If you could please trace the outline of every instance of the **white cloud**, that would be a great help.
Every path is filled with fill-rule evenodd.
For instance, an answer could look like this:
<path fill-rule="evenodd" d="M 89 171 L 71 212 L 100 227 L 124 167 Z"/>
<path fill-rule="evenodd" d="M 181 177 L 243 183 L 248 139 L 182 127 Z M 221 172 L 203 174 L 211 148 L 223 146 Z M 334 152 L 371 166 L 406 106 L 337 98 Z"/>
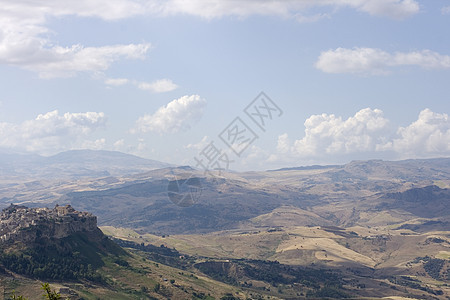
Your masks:
<path fill-rule="evenodd" d="M 323 11 L 309 16 L 308 11 L 312 8 L 329 8 L 334 9 L 342 7 L 348 7 L 374 15 L 400 19 L 416 14 L 419 10 L 419 6 L 416 0 L 276 0 L 269 1 L 265 0 L 240 1 L 234 0 L 149 0 L 145 1 L 137 0 L 99 0 L 95 1 L 81 0 L 48 0 L 44 1 L 32 0 L 0 0 L 0 64 L 12 65 L 37 72 L 39 76 L 45 78 L 74 76 L 80 72 L 100 72 L 109 68 L 112 63 L 120 59 L 143 59 L 150 48 L 149 43 L 112 45 L 97 47 L 90 47 L 82 45 L 60 45 L 52 40 L 54 33 L 47 27 L 49 19 L 71 16 L 97 18 L 108 21 L 122 19 L 140 15 L 154 15 L 158 16 L 181 15 L 191 15 L 209 19 L 231 16 L 246 17 L 252 15 L 270 15 L 297 19 L 301 22 L 307 22 L 316 21 L 330 15 L 329 11 Z M 169 86 L 165 85 L 159 89 L 167 90 Z"/>
<path fill-rule="evenodd" d="M 141 82 L 136 83 L 139 89 L 146 90 L 148 90 L 154 93 L 162 93 L 172 91 L 178 88 L 178 86 L 169 79 L 161 79 L 155 81 L 151 83 Z"/>
<path fill-rule="evenodd" d="M 305 121 L 305 138 L 295 141 L 294 146 L 294 151 L 301 156 L 321 156 L 337 154 L 348 154 L 358 152 L 364 152 L 375 151 L 378 144 L 383 142 L 384 135 L 388 127 L 388 121 L 383 115 L 382 110 L 366 108 L 359 111 L 352 117 L 345 120 L 332 114 L 313 115 Z"/>
<path fill-rule="evenodd" d="M 7 122 L 0 123 L 0 147 L 33 152 L 36 151 L 44 154 L 86 146 L 98 148 L 105 141 L 101 139 L 93 142 L 89 142 L 88 137 L 96 129 L 105 125 L 106 119 L 104 113 L 100 112 L 72 113 L 67 113 L 60 115 L 56 110 L 43 114 L 39 114 L 35 119 L 25 121 L 20 124 L 5 123 Z"/>
<path fill-rule="evenodd" d="M 25 48 L 19 49 L 9 44 L 5 48 L 9 48 L 5 51 L 0 51 L 0 63 L 20 66 L 22 68 L 37 72 L 41 78 L 70 77 L 82 72 L 95 72 L 104 71 L 108 69 L 112 63 L 122 58 L 133 59 L 143 59 L 151 45 L 148 44 L 140 44 L 118 45 L 98 47 L 83 47 L 79 45 L 74 45 L 70 47 L 63 47 L 57 46 L 50 48 L 45 48 L 41 45 L 33 44 L 22 45 L 18 46 Z M 33 56 L 19 55 L 24 52 L 34 52 Z"/>
<path fill-rule="evenodd" d="M 95 17 L 107 20 L 116 20 L 142 14 L 152 6 L 141 1 L 125 0 L 99 0 L 95 1 L 81 0 L 67 0 L 63 2 L 58 0 L 49 0 L 45 1 L 33 0 L 28 0 L 4 1 L 1 1 L 2 12 L 13 13 L 11 17 L 27 17 L 20 20 L 27 23 L 29 19 L 37 20 L 50 15 L 59 17 L 71 15 L 82 17 Z"/>
<path fill-rule="evenodd" d="M 209 19 L 230 16 L 246 17 L 252 15 L 273 15 L 285 17 L 295 17 L 303 15 L 303 12 L 315 7 L 329 7 L 333 8 L 346 7 L 350 7 L 377 16 L 384 16 L 396 19 L 402 19 L 418 13 L 420 8 L 418 2 L 414 0 L 313 0 L 276 0 L 272 1 L 262 0 L 245 1 L 227 0 L 211 0 L 207 1 L 201 0 L 193 0 L 189 1 L 177 0 L 169 0 L 171 1 L 161 2 L 158 11 L 165 15 L 185 14 L 198 16 Z"/>
<path fill-rule="evenodd" d="M 406 127 L 400 127 L 397 132 L 399 137 L 393 140 L 391 144 L 392 148 L 403 157 L 415 158 L 416 157 L 430 157 L 438 155 L 450 155 L 450 117 L 446 114 L 433 113 L 430 109 L 426 109 L 421 111 L 417 120 Z"/>
<path fill-rule="evenodd" d="M 386 64 L 390 59 L 390 55 L 383 51 L 377 49 L 367 48 L 356 48 L 354 49 L 338 48 L 335 50 L 330 50 L 321 53 L 316 64 L 316 68 L 327 73 L 365 73 L 376 74 L 385 73 Z"/>
<path fill-rule="evenodd" d="M 206 100 L 202 99 L 199 95 L 195 95 L 187 96 L 187 95 L 177 99 L 173 100 L 165 106 L 161 107 L 152 115 L 146 115 L 138 119 L 136 123 L 136 129 L 133 131 L 162 133 L 175 133 L 189 129 L 194 124 L 199 121 L 202 116 L 206 106 Z"/>
<path fill-rule="evenodd" d="M 105 84 L 111 86 L 120 86 L 128 84 L 129 80 L 125 78 L 109 78 L 105 80 Z"/>
<path fill-rule="evenodd" d="M 418 2 L 413 0 L 405 0 L 401 1 L 393 0 L 369 0 L 367 1 L 351 1 L 354 3 L 360 2 L 359 9 L 372 15 L 389 17 L 393 19 L 403 19 L 415 14 L 419 12 L 420 8 Z"/>
<path fill-rule="evenodd" d="M 391 54 L 383 50 L 371 48 L 355 48 L 351 49 L 343 48 L 338 48 L 335 50 L 329 50 L 321 53 L 316 64 L 316 68 L 327 73 L 350 73 L 372 75 L 387 74 L 390 68 L 402 66 L 415 66 L 427 69 L 450 69 L 450 56 L 444 55 L 428 50 L 408 52 L 398 52 Z"/>
<path fill-rule="evenodd" d="M 189 144 L 183 147 L 186 149 L 190 149 L 197 150 L 199 152 L 201 151 L 210 143 L 208 139 L 208 136 L 204 136 L 198 143 L 193 144 Z"/>
<path fill-rule="evenodd" d="M 290 141 L 287 133 L 284 133 L 278 137 L 277 146 L 277 152 L 283 154 L 287 153 L 290 151 L 291 151 Z"/>
<path fill-rule="evenodd" d="M 154 81 L 150 83 L 146 82 L 141 82 L 134 80 L 130 80 L 126 78 L 108 78 L 104 80 L 105 85 L 111 86 L 122 86 L 128 84 L 132 84 L 138 88 L 142 90 L 146 90 L 150 91 L 154 93 L 160 93 L 169 92 L 174 90 L 178 88 L 178 86 L 172 80 L 168 79 L 161 79 Z"/>
<path fill-rule="evenodd" d="M 418 51 L 406 53 L 396 53 L 394 57 L 394 62 L 396 66 L 407 65 L 418 66 L 427 69 L 450 69 L 450 55 L 442 55 L 438 53 L 428 50 L 424 50 L 422 51 Z"/>
<path fill-rule="evenodd" d="M 77 1 L 59 1 L 55 0 L 43 1 L 27 1 L 23 0 L 11 1 L 0 0 L 0 63 L 17 66 L 37 72 L 39 76 L 44 78 L 73 76 L 80 72 L 95 72 L 107 70 L 113 62 L 123 58 L 130 59 L 142 59 L 150 48 L 149 44 L 144 43 L 140 44 L 114 45 L 98 47 L 86 47 L 81 45 L 61 46 L 53 43 L 50 39 L 52 32 L 45 26 L 49 17 L 60 17 L 72 15 L 80 17 L 95 17 L 110 20 L 118 19 L 142 13 L 142 5 L 135 1 L 123 0 L 117 0 L 107 1 L 103 0 L 91 2 L 85 0 Z"/>
<path fill-rule="evenodd" d="M 417 120 L 404 127 L 394 128 L 384 116 L 382 110 L 366 108 L 359 111 L 353 116 L 346 119 L 330 114 L 313 115 L 305 121 L 304 137 L 292 143 L 286 133 L 278 136 L 277 151 L 268 158 L 267 163 L 277 163 L 292 164 L 301 161 L 310 163 L 328 163 L 345 162 L 352 159 L 381 157 L 394 159 L 417 158 L 425 158 L 450 155 L 450 117 L 446 114 L 435 113 L 428 109 L 421 111 Z"/>

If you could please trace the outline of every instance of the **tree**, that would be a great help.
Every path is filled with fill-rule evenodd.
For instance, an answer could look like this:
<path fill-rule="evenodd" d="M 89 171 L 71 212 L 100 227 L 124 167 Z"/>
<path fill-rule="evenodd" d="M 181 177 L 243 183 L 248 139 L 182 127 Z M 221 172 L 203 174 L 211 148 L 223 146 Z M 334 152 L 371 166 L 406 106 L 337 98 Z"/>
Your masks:
<path fill-rule="evenodd" d="M 43 283 L 41 289 L 45 291 L 44 297 L 49 300 L 60 300 L 61 298 L 60 294 L 55 291 L 52 291 L 49 284 L 47 283 Z"/>

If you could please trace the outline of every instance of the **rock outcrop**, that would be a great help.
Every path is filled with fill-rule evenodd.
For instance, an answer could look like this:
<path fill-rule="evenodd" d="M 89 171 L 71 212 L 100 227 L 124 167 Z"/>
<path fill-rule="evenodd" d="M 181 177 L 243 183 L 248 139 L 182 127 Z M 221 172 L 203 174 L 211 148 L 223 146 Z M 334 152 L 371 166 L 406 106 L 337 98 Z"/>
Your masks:
<path fill-rule="evenodd" d="M 15 242 L 19 241 L 25 243 L 33 242 L 38 238 L 47 238 L 58 239 L 66 237 L 74 233 L 81 232 L 92 232 L 97 230 L 97 217 L 87 212 L 78 212 L 69 205 L 63 206 L 56 205 L 54 209 L 44 208 L 28 208 L 24 206 L 12 205 L 2 210 L 0 217 L 0 243 Z"/>

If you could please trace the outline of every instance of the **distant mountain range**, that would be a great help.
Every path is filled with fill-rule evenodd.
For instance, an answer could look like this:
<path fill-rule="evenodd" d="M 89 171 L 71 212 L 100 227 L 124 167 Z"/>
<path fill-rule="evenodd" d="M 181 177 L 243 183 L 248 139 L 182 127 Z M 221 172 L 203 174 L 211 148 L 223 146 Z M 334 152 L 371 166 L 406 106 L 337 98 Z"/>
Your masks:
<path fill-rule="evenodd" d="M 106 176 L 121 176 L 145 172 L 147 171 L 171 166 L 170 164 L 148 159 L 141 158 L 136 156 L 115 151 L 93 150 L 71 150 L 47 157 L 31 154 L 0 153 L 0 176 L 20 176 L 28 178 L 72 178 L 87 177 L 96 178 Z"/>
<path fill-rule="evenodd" d="M 450 158 L 392 161 L 373 160 L 365 161 L 354 161 L 344 165 L 316 166 L 289 168 L 272 171 L 250 172 L 226 172 L 216 177 L 207 177 L 203 172 L 187 167 L 179 167 L 118 152 L 104 151 L 80 150 L 64 152 L 50 157 L 30 155 L 0 154 L 0 206 L 5 207 L 11 203 L 35 206 L 62 204 L 70 204 L 83 210 L 91 211 L 99 217 L 99 224 L 127 227 L 163 234 L 207 232 L 237 228 L 241 226 L 271 226 L 281 221 L 274 212 L 291 207 L 293 211 L 291 223 L 297 225 L 333 225 L 337 226 L 376 225 L 376 213 L 386 212 L 386 217 L 379 222 L 404 222 L 415 218 L 442 219 L 449 216 Z M 170 182 L 187 175 L 196 179 L 199 184 L 197 199 L 193 199 L 194 205 L 186 207 L 177 206 L 168 192 Z M 187 186 L 187 190 L 178 193 L 188 192 L 192 187 Z"/>
<path fill-rule="evenodd" d="M 385 211 L 387 215 L 381 222 L 403 222 L 416 218 L 444 218 L 448 216 L 448 189 L 450 185 L 450 158 L 399 161 L 395 162 L 378 160 L 354 161 L 344 165 L 316 166 L 257 172 L 225 172 L 219 177 L 206 177 L 203 172 L 187 167 L 177 167 L 117 152 L 83 150 L 66 152 L 50 157 L 28 156 L 13 156 L 9 161 L 1 160 L 2 173 L 14 174 L 0 181 L 0 206 L 6 206 L 12 203 L 22 203 L 33 206 L 61 204 L 69 204 L 99 215 L 99 224 L 127 227 L 163 234 L 206 232 L 236 228 L 243 226 L 271 226 L 281 220 L 273 212 L 291 207 L 293 211 L 291 223 L 297 225 L 334 225 L 338 226 L 371 225 L 377 224 L 376 214 Z M 187 175 L 197 179 L 201 187 L 193 206 L 183 207 L 177 206 L 168 195 L 169 182 Z M 421 195 L 419 201 L 408 200 L 416 195 Z"/>
<path fill-rule="evenodd" d="M 418 218 L 426 218 L 444 221 L 449 215 L 450 159 L 435 159 L 431 160 L 415 160 L 395 162 L 375 161 L 357 161 L 341 166 L 333 166 L 308 169 L 306 168 L 265 172 L 226 173 L 216 178 L 205 177 L 202 172 L 192 171 L 191 176 L 201 178 L 201 193 L 195 204 L 189 207 L 180 207 L 171 202 L 168 196 L 168 186 L 173 174 L 185 174 L 186 170 L 177 169 L 155 170 L 145 174 L 147 178 L 142 177 L 122 185 L 98 190 L 68 192 L 61 200 L 94 212 L 99 215 L 101 224 L 135 228 L 156 233 L 184 233 L 207 232 L 251 226 L 275 227 L 278 222 L 299 226 L 313 225 L 317 226 L 328 225 L 341 226 L 391 224 L 404 222 Z M 285 207 L 290 207 L 292 214 L 280 212 L 289 210 Z M 447 223 L 438 221 L 441 227 L 445 227 Z M 387 214 L 383 219 L 379 218 L 380 213 Z M 276 217 L 279 213 L 284 214 L 284 218 Z"/>

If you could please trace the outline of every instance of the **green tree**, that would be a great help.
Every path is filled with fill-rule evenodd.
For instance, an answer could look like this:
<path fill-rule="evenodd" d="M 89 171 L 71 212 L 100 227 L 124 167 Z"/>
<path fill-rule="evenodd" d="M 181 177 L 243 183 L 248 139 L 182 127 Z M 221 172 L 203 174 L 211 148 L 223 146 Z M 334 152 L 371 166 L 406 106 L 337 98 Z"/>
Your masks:
<path fill-rule="evenodd" d="M 61 298 L 60 294 L 55 291 L 52 291 L 49 284 L 47 283 L 43 283 L 41 289 L 45 291 L 44 297 L 49 300 L 60 300 Z"/>

